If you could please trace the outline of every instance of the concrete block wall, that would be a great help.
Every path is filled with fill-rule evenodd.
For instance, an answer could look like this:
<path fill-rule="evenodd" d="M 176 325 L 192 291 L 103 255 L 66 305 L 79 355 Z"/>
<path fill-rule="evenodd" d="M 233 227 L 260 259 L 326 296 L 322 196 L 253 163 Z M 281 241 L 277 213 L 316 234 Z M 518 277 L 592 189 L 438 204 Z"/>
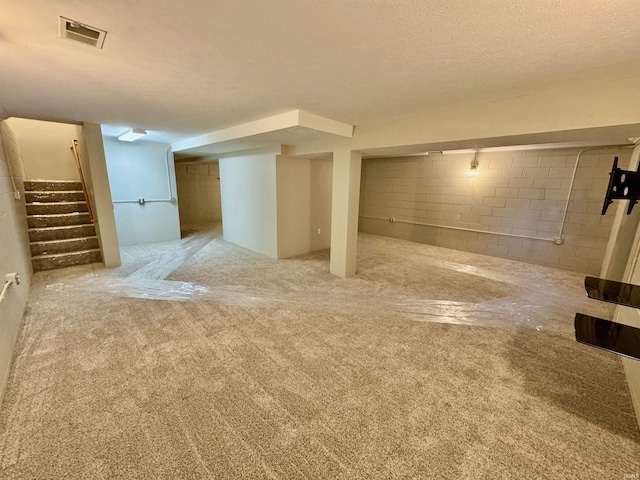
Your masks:
<path fill-rule="evenodd" d="M 563 234 L 564 245 L 557 245 L 552 242 L 558 237 L 576 158 L 581 149 L 526 150 L 483 152 L 478 154 L 479 165 L 476 176 L 469 176 L 469 165 L 475 154 L 470 153 L 449 155 L 438 153 L 420 156 L 368 159 L 363 160 L 360 207 L 360 231 L 377 234 L 599 275 L 616 208 L 611 207 L 605 216 L 600 215 L 614 157 L 619 156 L 619 166 L 625 169 L 630 159 L 631 149 L 603 149 L 586 151 L 581 157 L 574 184 Z"/>
<path fill-rule="evenodd" d="M 10 370 L 13 352 L 20 329 L 28 295 L 32 270 L 28 236 L 23 184 L 25 177 L 23 165 L 15 135 L 6 122 L 2 122 L 0 140 L 0 289 L 4 283 L 6 273 L 19 272 L 22 284 L 10 286 L 5 298 L 0 304 L 0 404 Z M 9 165 L 21 198 L 15 199 L 9 170 Z"/>
<path fill-rule="evenodd" d="M 180 220 L 181 224 L 212 222 L 220 222 L 222 218 L 219 172 L 219 162 L 208 162 L 206 163 L 176 164 L 176 175 Z"/>

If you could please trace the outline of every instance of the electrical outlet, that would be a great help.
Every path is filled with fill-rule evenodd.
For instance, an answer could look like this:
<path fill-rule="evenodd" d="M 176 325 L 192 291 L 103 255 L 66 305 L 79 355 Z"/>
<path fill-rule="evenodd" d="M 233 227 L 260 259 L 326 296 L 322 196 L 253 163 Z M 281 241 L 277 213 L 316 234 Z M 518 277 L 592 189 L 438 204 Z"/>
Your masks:
<path fill-rule="evenodd" d="M 317 230 L 317 234 L 320 235 L 321 233 L 321 228 L 318 228 Z"/>

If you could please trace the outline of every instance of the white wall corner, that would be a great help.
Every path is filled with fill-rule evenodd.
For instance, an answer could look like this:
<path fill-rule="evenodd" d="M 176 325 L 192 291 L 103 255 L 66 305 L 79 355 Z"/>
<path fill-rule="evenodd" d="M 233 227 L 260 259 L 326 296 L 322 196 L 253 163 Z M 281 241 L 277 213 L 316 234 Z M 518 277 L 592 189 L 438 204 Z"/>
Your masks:
<path fill-rule="evenodd" d="M 94 198 L 94 211 L 97 220 L 96 225 L 97 234 L 102 252 L 104 265 L 109 268 L 119 266 L 121 262 L 119 246 L 109 182 L 101 128 L 100 124 L 88 123 L 83 123 L 83 130 L 90 169 L 90 180 Z"/>
<path fill-rule="evenodd" d="M 10 117 L 10 115 L 2 105 L 0 103 L 0 120 L 2 120 L 6 119 Z"/>

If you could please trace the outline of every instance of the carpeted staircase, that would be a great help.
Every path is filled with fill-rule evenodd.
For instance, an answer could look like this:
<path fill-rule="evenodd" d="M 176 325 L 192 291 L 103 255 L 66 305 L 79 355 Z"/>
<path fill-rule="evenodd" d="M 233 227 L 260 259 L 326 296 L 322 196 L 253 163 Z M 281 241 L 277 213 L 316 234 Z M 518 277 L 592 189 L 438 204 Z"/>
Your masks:
<path fill-rule="evenodd" d="M 64 181 L 43 181 L 25 181 L 25 195 L 33 269 L 38 271 L 96 262 L 101 262 L 101 255 L 95 231 L 95 227 L 88 214 L 87 202 L 80 182 Z"/>

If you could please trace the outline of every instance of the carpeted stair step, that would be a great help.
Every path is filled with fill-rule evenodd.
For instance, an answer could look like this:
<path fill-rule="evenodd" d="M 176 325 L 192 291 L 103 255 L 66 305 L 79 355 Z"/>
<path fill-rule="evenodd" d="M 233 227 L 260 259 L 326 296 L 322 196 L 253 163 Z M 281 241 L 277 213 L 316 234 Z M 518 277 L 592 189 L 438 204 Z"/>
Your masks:
<path fill-rule="evenodd" d="M 72 213 L 41 215 L 31 215 L 27 217 L 28 224 L 30 228 L 38 228 L 47 227 L 64 226 L 88 224 L 92 223 L 87 212 L 74 212 Z"/>
<path fill-rule="evenodd" d="M 63 226 L 55 227 L 33 228 L 28 229 L 30 241 L 35 242 L 54 240 L 95 236 L 95 228 L 93 224 L 86 224 L 84 225 Z"/>
<path fill-rule="evenodd" d="M 77 238 L 58 240 L 54 240 L 38 242 L 34 242 L 30 244 L 31 254 L 34 256 L 49 254 L 64 253 L 85 250 L 91 250 L 99 248 L 98 238 L 95 235 L 90 237 Z"/>
<path fill-rule="evenodd" d="M 82 183 L 75 181 L 61 181 L 39 180 L 30 180 L 24 182 L 25 191 L 75 191 L 82 190 Z"/>
<path fill-rule="evenodd" d="M 25 192 L 25 202 L 30 203 L 37 202 L 41 203 L 54 202 L 70 202 L 85 201 L 84 191 L 80 190 L 75 190 L 71 191 L 29 191 Z"/>
<path fill-rule="evenodd" d="M 28 215 L 46 215 L 61 214 L 77 212 L 86 212 L 88 208 L 87 207 L 86 201 L 81 201 L 77 202 L 64 202 L 42 203 L 29 203 L 26 205 Z"/>
<path fill-rule="evenodd" d="M 84 264 L 99 262 L 101 261 L 101 254 L 99 249 L 93 249 L 91 250 L 86 250 L 66 253 L 46 254 L 32 257 L 32 262 L 34 271 L 39 271 Z"/>

